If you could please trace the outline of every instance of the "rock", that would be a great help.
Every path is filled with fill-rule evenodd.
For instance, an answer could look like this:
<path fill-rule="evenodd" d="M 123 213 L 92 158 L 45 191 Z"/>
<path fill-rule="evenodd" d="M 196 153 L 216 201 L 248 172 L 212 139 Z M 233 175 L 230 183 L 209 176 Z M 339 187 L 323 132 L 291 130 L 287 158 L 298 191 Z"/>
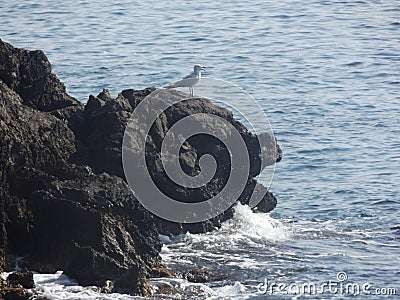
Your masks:
<path fill-rule="evenodd" d="M 16 285 L 20 285 L 24 288 L 29 289 L 36 287 L 33 279 L 33 273 L 27 269 L 22 269 L 24 270 L 17 271 L 10 274 L 7 278 L 7 282 L 12 286 Z"/>
<path fill-rule="evenodd" d="M 51 64 L 43 52 L 39 50 L 35 51 L 30 51 L 23 49 L 17 49 L 0 39 L 0 79 L 12 90 L 19 94 L 22 99 L 24 104 L 42 111 L 52 111 L 72 106 L 82 106 L 77 100 L 69 96 L 66 92 L 64 84 L 60 82 L 56 76 L 51 73 Z"/>
<path fill-rule="evenodd" d="M 23 288 L 19 287 L 11 287 L 13 288 L 0 289 L 0 293 L 1 297 L 0 299 L 9 300 L 25 300 L 32 299 L 33 293 Z"/>
<path fill-rule="evenodd" d="M 161 261 L 159 233 L 170 235 L 189 231 L 193 233 L 211 231 L 233 216 L 234 211 L 232 207 L 213 219 L 193 224 L 180 224 L 161 219 L 146 211 L 134 196 L 126 182 L 121 159 L 122 140 L 126 126 L 131 114 L 141 101 L 156 89 L 150 88 L 142 90 L 124 90 L 114 99 L 106 89 L 97 96 L 91 96 L 85 107 L 66 93 L 64 86 L 51 71 L 51 65 L 43 52 L 17 49 L 0 40 L 0 144 L 0 270 L 4 269 L 7 257 L 14 255 L 24 257 L 23 264 L 31 270 L 43 272 L 54 272 L 60 269 L 83 285 L 95 285 L 102 288 L 104 292 L 120 291 L 133 294 L 150 295 L 150 290 L 147 280 L 148 276 L 172 276 Z M 179 160 L 185 173 L 193 177 L 200 172 L 199 159 L 204 154 L 212 154 L 218 163 L 217 172 L 209 183 L 197 190 L 178 186 L 171 181 L 166 174 L 160 158 L 160 147 L 169 129 L 180 119 L 191 114 L 202 113 L 217 115 L 232 124 L 244 140 L 249 153 L 250 167 L 246 187 L 237 201 L 248 205 L 253 190 L 266 193 L 256 209 L 267 213 L 276 206 L 276 198 L 253 179 L 265 166 L 281 160 L 282 154 L 273 137 L 264 134 L 257 137 L 251 133 L 227 110 L 214 105 L 206 99 L 196 98 L 176 104 L 160 114 L 151 129 L 146 146 L 149 172 L 162 191 L 174 198 L 187 202 L 197 202 L 207 200 L 222 189 L 229 175 L 230 158 L 228 149 L 216 139 L 209 136 L 200 135 L 189 138 L 182 145 Z M 182 97 L 182 93 L 171 90 L 165 95 L 165 100 Z M 263 165 L 260 156 L 262 146 L 270 149 L 276 146 L 278 151 L 266 151 Z M 218 133 L 229 137 L 231 130 L 217 127 Z M 193 280 L 203 280 L 202 274 L 192 274 Z M 21 298 L 26 291 L 20 286 Z M 137 143 L 133 137 L 132 144 Z"/>
<path fill-rule="evenodd" d="M 159 255 L 161 247 L 157 227 L 153 218 L 136 200 L 125 182 L 119 177 L 105 173 L 94 173 L 89 166 L 76 164 L 80 159 L 73 160 L 74 155 L 81 156 L 80 145 L 74 131 L 84 118 L 85 112 L 82 105 L 65 93 L 65 88 L 53 74 L 47 58 L 39 51 L 33 52 L 15 48 L 1 41 L 0 48 L 0 142 L 0 267 L 4 269 L 6 256 L 12 254 L 24 257 L 24 265 L 35 271 L 48 272 L 63 271 L 83 285 L 105 286 L 108 281 L 113 291 L 121 291 L 134 294 L 149 295 L 150 290 L 146 279 L 150 273 L 154 276 L 166 269 Z M 103 92 L 101 101 L 106 101 L 105 106 L 111 111 L 120 109 L 121 117 L 130 114 L 125 110 L 131 106 L 126 98 L 116 101 L 107 101 L 107 92 Z M 110 112 L 108 121 L 117 126 L 123 126 Z"/>
<path fill-rule="evenodd" d="M 181 272 L 180 274 L 182 277 L 183 278 L 190 282 L 199 283 L 205 283 L 210 281 L 210 273 L 207 271 L 202 271 L 191 269 L 193 270 L 189 270 Z"/>
<path fill-rule="evenodd" d="M 29 291 L 21 285 L 16 283 L 14 283 L 8 284 L 1 276 L 0 278 L 0 299 L 9 300 L 25 300 L 32 299 L 33 293 Z"/>
<path fill-rule="evenodd" d="M 173 183 L 165 173 L 160 157 L 160 148 L 165 135 L 174 123 L 185 117 L 193 114 L 202 113 L 216 115 L 231 123 L 241 135 L 249 151 L 250 161 L 250 170 L 248 182 L 242 194 L 238 200 L 243 204 L 248 204 L 252 193 L 257 185 L 257 192 L 263 191 L 265 195 L 255 209 L 264 212 L 270 212 L 276 205 L 276 198 L 253 179 L 267 166 L 281 160 L 282 152 L 273 137 L 264 133 L 258 137 L 250 132 L 239 122 L 234 119 L 231 112 L 215 105 L 206 99 L 195 98 L 174 105 L 159 115 L 151 129 L 147 145 L 147 164 L 149 172 L 159 188 L 172 198 L 181 201 L 201 202 L 210 198 L 221 190 L 229 177 L 230 155 L 225 146 L 215 138 L 205 135 L 198 135 L 187 140 L 183 145 L 179 158 L 182 168 L 186 174 L 193 176 L 199 173 L 199 158 L 204 154 L 210 154 L 215 157 L 221 167 L 212 182 L 199 189 L 182 188 Z M 114 99 L 110 99 L 109 94 L 104 91 L 97 96 L 90 96 L 84 115 L 79 126 L 74 130 L 79 140 L 81 146 L 78 152 L 81 159 L 80 163 L 91 165 L 95 173 L 106 172 L 124 178 L 124 174 L 121 161 L 122 138 L 131 113 L 142 100 L 155 89 L 147 89 L 142 91 L 128 90 L 123 91 Z M 210 231 L 220 226 L 222 222 L 233 216 L 233 207 L 219 216 L 205 222 L 188 224 L 180 224 L 156 218 L 160 233 L 169 235 L 183 233 L 188 231 L 195 233 Z M 169 101 L 182 97 L 182 93 L 170 90 L 161 95 Z M 271 150 L 266 152 L 263 166 L 260 159 L 261 147 Z M 221 135 L 230 135 L 229 131 L 219 128 Z M 107 94 L 106 101 L 102 100 L 103 94 Z M 130 140 L 134 141 L 138 138 L 133 135 Z"/>
<path fill-rule="evenodd" d="M 190 282 L 199 283 L 204 283 L 209 282 L 226 280 L 226 279 L 230 277 L 226 274 L 214 274 L 206 270 L 187 269 L 189 270 L 182 270 L 176 273 L 176 277 L 179 277 L 185 279 Z"/>
<path fill-rule="evenodd" d="M 72 128 L 77 138 L 78 146 L 78 150 L 73 159 L 78 163 L 90 165 L 93 169 L 95 173 L 107 172 L 110 174 L 124 177 L 121 152 L 123 134 L 132 109 L 128 98 L 119 96 L 115 99 L 110 98 L 108 91 L 104 91 L 96 97 L 91 95 L 89 99 L 82 115 L 75 115 L 72 122 L 73 126 Z M 130 99 L 134 102 L 134 93 L 130 93 Z"/>
<path fill-rule="evenodd" d="M 33 194 L 30 207 L 34 213 L 33 220 L 32 238 L 27 240 L 25 247 L 30 255 L 27 259 L 30 266 L 41 272 L 54 272 L 58 269 L 64 270 L 70 277 L 78 279 L 80 284 L 89 285 L 104 286 L 107 281 L 111 281 L 116 290 L 142 294 L 146 292 L 147 286 L 144 278 L 156 268 L 162 268 L 161 260 L 158 254 L 161 249 L 161 245 L 156 227 L 151 215 L 143 208 L 138 203 L 122 179 L 105 173 L 97 175 L 77 172 L 75 179 L 60 181 L 54 181 L 48 189 L 39 191 Z M 40 237 L 49 242 L 38 243 L 36 237 Z"/>
<path fill-rule="evenodd" d="M 49 182 L 55 178 L 68 177 L 69 168 L 67 161 L 75 149 L 73 132 L 60 120 L 53 116 L 23 105 L 23 100 L 0 80 L 0 134 L 2 138 L 0 142 L 0 207 L 2 211 L 0 225 L 1 245 L 3 254 L 0 258 L 1 266 L 4 266 L 5 250 L 6 245 L 11 253 L 18 249 L 23 249 L 27 236 L 32 226 L 32 214 L 28 207 L 28 199 L 34 191 L 46 188 Z"/>

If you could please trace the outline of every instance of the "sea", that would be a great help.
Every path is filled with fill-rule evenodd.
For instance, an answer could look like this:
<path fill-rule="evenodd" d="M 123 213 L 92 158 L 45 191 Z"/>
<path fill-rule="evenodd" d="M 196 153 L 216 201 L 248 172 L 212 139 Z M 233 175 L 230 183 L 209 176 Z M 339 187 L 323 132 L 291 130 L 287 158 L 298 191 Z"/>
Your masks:
<path fill-rule="evenodd" d="M 273 181 L 265 183 L 277 198 L 278 206 L 270 213 L 256 213 L 246 206 L 238 205 L 234 217 L 213 233 L 187 234 L 171 237 L 161 236 L 164 243 L 161 254 L 167 266 L 173 270 L 195 269 L 204 270 L 216 275 L 215 280 L 207 283 L 191 283 L 183 279 L 150 279 L 155 299 L 377 299 L 398 299 L 400 290 L 400 2 L 395 0 L 341 1 L 320 0 L 300 1 L 281 0 L 217 1 L 213 0 L 195 1 L 119 1 L 1 0 L 0 5 L 0 38 L 17 47 L 43 50 L 51 62 L 55 73 L 66 86 L 69 94 L 83 102 L 106 87 L 113 96 L 127 88 L 161 87 L 189 73 L 195 63 L 208 66 L 202 77 L 218 78 L 235 84 L 255 98 L 268 118 L 283 153 L 283 160 L 276 165 Z M 122 294 L 101 294 L 96 287 L 82 287 L 60 271 L 54 274 L 35 274 L 37 295 L 53 299 L 145 299 Z M 161 292 L 168 289 L 175 292 L 167 296 Z"/>

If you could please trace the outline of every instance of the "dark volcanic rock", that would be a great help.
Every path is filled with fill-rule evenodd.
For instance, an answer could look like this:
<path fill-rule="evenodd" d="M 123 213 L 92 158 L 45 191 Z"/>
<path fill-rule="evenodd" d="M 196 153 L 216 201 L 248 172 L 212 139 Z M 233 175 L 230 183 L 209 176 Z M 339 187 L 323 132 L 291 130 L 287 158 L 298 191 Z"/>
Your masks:
<path fill-rule="evenodd" d="M 71 157 L 76 153 L 79 142 L 70 128 L 79 123 L 79 115 L 84 113 L 83 106 L 66 94 L 63 86 L 50 71 L 50 65 L 42 53 L 16 49 L 1 41 L 0 46 L 0 134 L 0 231 L 0 266 L 4 267 L 7 253 L 25 257 L 24 262 L 30 269 L 41 271 L 65 270 L 66 274 L 78 280 L 81 284 L 103 286 L 107 280 L 111 280 L 115 289 L 140 294 L 149 294 L 146 278 L 150 272 L 154 275 L 164 270 L 159 254 L 161 244 L 153 217 L 141 207 L 122 178 L 106 174 L 95 174 L 87 167 L 71 163 Z"/>
<path fill-rule="evenodd" d="M 209 231 L 220 226 L 222 222 L 232 217 L 234 211 L 232 207 L 220 215 L 208 221 L 192 224 L 180 224 L 163 220 L 153 215 L 142 207 L 132 193 L 126 182 L 121 159 L 121 151 L 124 132 L 131 114 L 141 101 L 156 89 L 124 90 L 114 99 L 105 89 L 97 96 L 91 96 L 85 107 L 66 93 L 64 86 L 51 71 L 51 66 L 43 52 L 17 49 L 0 40 L 0 144 L 0 269 L 4 268 L 7 255 L 23 256 L 25 266 L 32 270 L 44 272 L 63 271 L 83 285 L 96 285 L 108 292 L 115 290 L 144 295 L 150 294 L 146 276 L 170 276 L 159 255 L 161 244 L 157 233 L 174 234 L 189 231 L 194 233 Z M 218 163 L 217 171 L 210 183 L 198 189 L 192 189 L 176 186 L 167 176 L 160 160 L 160 148 L 167 131 L 180 119 L 192 114 L 201 113 L 216 115 L 231 123 L 240 134 L 247 147 L 250 161 L 250 169 L 246 185 L 238 201 L 248 205 L 252 192 L 257 188 L 257 193 L 266 192 L 256 209 L 267 213 L 276 206 L 276 198 L 254 179 L 265 166 L 280 160 L 282 154 L 273 137 L 262 133 L 258 138 L 237 121 L 229 111 L 214 105 L 206 99 L 196 98 L 176 104 L 160 114 L 150 130 L 146 147 L 149 172 L 161 190 L 173 198 L 186 202 L 195 202 L 207 200 L 221 190 L 229 177 L 230 158 L 228 149 L 216 139 L 209 136 L 194 136 L 185 141 L 179 154 L 179 161 L 185 173 L 194 177 L 199 171 L 199 158 L 206 154 L 212 154 Z M 182 97 L 182 93 L 171 90 L 163 96 L 167 99 Z M 260 158 L 261 147 L 278 150 L 266 151 L 263 165 Z M 218 128 L 220 133 L 228 137 L 231 131 Z M 192 273 L 193 280 L 203 280 L 201 275 Z"/>
<path fill-rule="evenodd" d="M 4 279 L 0 277 L 0 299 L 9 300 L 25 300 L 32 299 L 33 293 L 29 291 L 20 284 L 17 282 L 8 282 L 4 280 Z M 26 277 L 26 274 L 22 276 Z M 23 272 L 26 273 L 30 273 L 28 272 Z M 30 277 L 29 274 L 28 277 Z"/>
<path fill-rule="evenodd" d="M 151 93 L 154 89 L 149 88 L 141 91 L 129 90 L 124 91 L 115 99 L 111 98 L 107 90 L 103 90 L 97 97 L 91 95 L 86 105 L 83 113 L 75 115 L 71 121 L 73 128 L 78 140 L 78 151 L 74 157 L 77 163 L 90 165 L 96 173 L 105 172 L 122 177 L 124 177 L 121 152 L 123 135 L 128 120 L 133 110 L 132 105 L 136 105 L 146 96 Z"/>
<path fill-rule="evenodd" d="M 79 102 L 66 93 L 64 84 L 60 82 L 56 76 L 51 73 L 51 65 L 44 53 L 40 50 L 34 51 L 30 51 L 23 49 L 17 49 L 10 45 L 0 40 L 0 78 L 9 88 L 19 94 L 23 100 L 24 104 L 42 111 L 52 111 L 72 106 L 82 106 Z"/>
<path fill-rule="evenodd" d="M 24 288 L 29 289 L 34 287 L 35 285 L 33 278 L 33 273 L 30 271 L 26 269 L 18 271 L 17 271 L 10 274 L 7 278 L 8 283 L 11 285 L 20 285 Z"/>
<path fill-rule="evenodd" d="M 228 274 L 214 274 L 206 270 L 187 269 L 189 270 L 181 270 L 176 273 L 176 276 L 179 277 L 183 278 L 190 282 L 199 283 L 203 283 L 217 281 L 225 280 L 229 278 Z"/>
<path fill-rule="evenodd" d="M 127 185 L 119 178 L 106 173 L 95 175 L 89 171 L 76 174 L 74 179 L 59 181 L 53 181 L 48 189 L 35 192 L 32 198 L 31 209 L 35 211 L 34 218 L 35 225 L 32 231 L 33 239 L 28 240 L 26 247 L 31 254 L 29 258 L 29 264 L 39 270 L 45 272 L 55 272 L 56 265 L 73 278 L 78 278 L 81 284 L 102 286 L 107 280 L 116 279 L 114 285 L 118 288 L 127 291 L 135 286 L 145 286 L 144 277 L 162 264 L 158 255 L 161 247 L 156 228 L 151 216 L 134 198 Z M 52 240 L 52 245 L 46 242 L 36 243 L 39 236 L 45 241 Z"/>
<path fill-rule="evenodd" d="M 205 154 L 211 154 L 219 164 L 216 175 L 210 183 L 198 189 L 184 188 L 176 185 L 165 173 L 161 160 L 160 152 L 162 142 L 169 129 L 179 120 L 190 115 L 201 113 L 219 116 L 233 125 L 246 143 L 250 160 L 250 169 L 248 182 L 238 200 L 243 204 L 248 204 L 252 194 L 257 184 L 257 192 L 264 192 L 264 196 L 255 209 L 267 213 L 276 207 L 276 199 L 266 188 L 256 182 L 253 178 L 259 174 L 266 165 L 270 165 L 281 159 L 282 153 L 274 138 L 267 134 L 262 134 L 258 137 L 250 132 L 239 122 L 234 119 L 231 112 L 213 104 L 209 100 L 201 98 L 194 98 L 175 104 L 159 115 L 150 131 L 146 150 L 148 171 L 160 190 L 174 199 L 185 202 L 201 202 L 214 196 L 223 188 L 229 177 L 230 155 L 225 146 L 216 139 L 208 135 L 196 135 L 185 142 L 179 157 L 182 169 L 189 175 L 193 176 L 199 173 L 199 158 Z M 142 100 L 155 89 L 147 89 L 142 91 L 126 90 L 119 94 L 117 98 L 112 99 L 106 90 L 96 97 L 90 96 L 84 112 L 75 133 L 79 138 L 80 147 L 78 152 L 79 158 L 84 160 L 78 162 L 90 165 L 96 173 L 101 172 L 107 172 L 124 178 L 121 152 L 123 135 L 131 113 Z M 195 233 L 210 231 L 220 226 L 222 222 L 233 216 L 233 207 L 215 218 L 201 223 L 179 224 L 156 217 L 160 232 L 164 234 L 177 234 L 188 231 Z M 186 98 L 185 94 L 172 90 L 160 92 L 162 97 L 171 102 L 182 97 Z M 260 159 L 261 149 L 260 144 L 271 151 L 266 151 L 263 166 Z M 231 133 L 227 130 L 219 128 L 220 132 L 228 137 Z M 131 139 L 136 141 L 135 131 Z M 138 128 L 141 120 L 137 120 Z M 210 120 L 204 120 L 205 125 Z M 144 151 L 138 147 L 137 151 Z M 214 127 L 211 121 L 209 126 Z"/>

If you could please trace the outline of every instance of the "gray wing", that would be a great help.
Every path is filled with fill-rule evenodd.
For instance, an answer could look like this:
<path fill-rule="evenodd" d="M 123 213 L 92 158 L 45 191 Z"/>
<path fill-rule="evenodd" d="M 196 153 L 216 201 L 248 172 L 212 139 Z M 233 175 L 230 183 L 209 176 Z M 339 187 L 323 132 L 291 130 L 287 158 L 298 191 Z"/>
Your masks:
<path fill-rule="evenodd" d="M 181 79 L 186 79 L 195 77 L 195 75 L 193 71 L 192 73 L 191 73 Z"/>

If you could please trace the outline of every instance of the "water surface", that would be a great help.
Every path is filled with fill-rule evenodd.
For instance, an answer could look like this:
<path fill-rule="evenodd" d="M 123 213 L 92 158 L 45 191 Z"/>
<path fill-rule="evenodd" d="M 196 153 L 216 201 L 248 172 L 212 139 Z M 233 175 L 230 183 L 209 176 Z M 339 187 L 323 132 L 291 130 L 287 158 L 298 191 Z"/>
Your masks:
<path fill-rule="evenodd" d="M 284 160 L 278 164 L 271 190 L 278 198 L 278 206 L 270 215 L 255 215 L 241 206 L 236 217 L 216 233 L 178 237 L 163 248 L 163 256 L 173 269 L 190 265 L 219 273 L 228 274 L 227 278 L 207 285 L 215 292 L 209 297 L 246 298 L 263 298 L 257 288 L 265 279 L 284 284 L 313 282 L 318 283 L 335 280 L 338 272 L 346 272 L 350 283 L 369 283 L 374 287 L 395 287 L 400 294 L 400 231 L 390 229 L 399 225 L 400 137 L 400 3 L 395 1 L 235 1 L 226 3 L 215 1 L 172 1 L 156 3 L 152 1 L 54 1 L 29 1 L 1 1 L 0 6 L 0 37 L 18 47 L 43 50 L 52 62 L 54 71 L 65 84 L 70 95 L 85 102 L 90 94 L 96 94 L 107 87 L 114 96 L 123 89 L 165 85 L 191 71 L 192 65 L 198 63 L 208 66 L 207 76 L 228 80 L 244 88 L 259 101 L 269 118 L 284 154 Z M 343 296 L 330 294 L 321 298 L 339 298 Z"/>

